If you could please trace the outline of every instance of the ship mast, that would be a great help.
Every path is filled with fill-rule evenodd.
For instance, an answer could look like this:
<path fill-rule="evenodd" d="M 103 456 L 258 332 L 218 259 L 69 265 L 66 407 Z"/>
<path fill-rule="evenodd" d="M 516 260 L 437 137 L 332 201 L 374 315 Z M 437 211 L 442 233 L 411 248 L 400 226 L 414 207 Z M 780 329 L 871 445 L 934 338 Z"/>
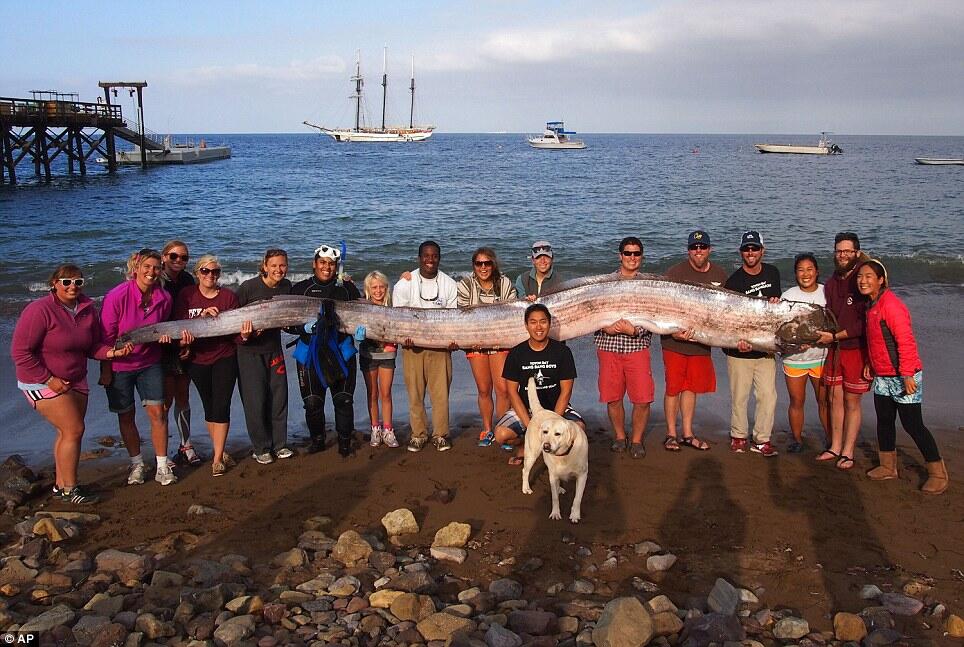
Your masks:
<path fill-rule="evenodd" d="M 355 125 L 354 129 L 356 132 L 360 130 L 361 106 L 362 89 L 363 85 L 363 79 L 360 72 L 360 50 L 357 50 L 356 73 L 350 80 L 355 82 L 355 92 L 350 98 L 354 99 L 356 103 L 356 108 Z"/>
<path fill-rule="evenodd" d="M 414 55 L 412 55 L 412 69 L 410 90 L 411 94 L 410 121 L 409 128 L 413 128 L 414 105 L 415 95 L 415 86 Z"/>
<path fill-rule="evenodd" d="M 387 46 L 385 46 L 383 52 L 383 77 L 382 79 L 383 95 L 382 116 L 381 127 L 384 132 L 385 128 L 385 116 L 386 108 L 387 86 Z"/>

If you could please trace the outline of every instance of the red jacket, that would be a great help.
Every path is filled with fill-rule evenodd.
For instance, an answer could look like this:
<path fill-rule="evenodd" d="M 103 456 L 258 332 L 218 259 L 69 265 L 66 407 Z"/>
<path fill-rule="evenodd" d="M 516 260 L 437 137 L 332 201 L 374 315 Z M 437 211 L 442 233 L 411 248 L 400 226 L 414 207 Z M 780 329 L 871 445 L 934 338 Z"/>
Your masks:
<path fill-rule="evenodd" d="M 905 304 L 889 289 L 884 289 L 876 301 L 869 305 L 866 315 L 866 333 L 869 360 L 875 376 L 906 377 L 912 376 L 922 368 L 912 328 L 911 316 Z"/>

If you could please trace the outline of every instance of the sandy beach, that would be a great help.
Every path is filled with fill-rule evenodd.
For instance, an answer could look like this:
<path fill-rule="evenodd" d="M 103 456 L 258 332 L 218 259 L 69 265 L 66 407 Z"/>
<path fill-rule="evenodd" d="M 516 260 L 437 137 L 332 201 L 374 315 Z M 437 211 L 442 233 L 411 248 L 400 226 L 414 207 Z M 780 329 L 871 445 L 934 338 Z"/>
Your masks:
<path fill-rule="evenodd" d="M 523 576 L 527 596 L 539 596 L 555 582 L 568 583 L 612 550 L 621 555 L 616 569 L 595 572 L 600 596 L 632 593 L 631 578 L 645 571 L 645 558 L 633 558 L 632 545 L 650 539 L 679 556 L 679 561 L 659 582 L 660 591 L 681 603 L 689 596 L 705 594 L 718 576 L 751 590 L 762 588 L 770 605 L 794 608 L 816 629 L 829 629 L 834 611 L 862 609 L 861 586 L 868 584 L 897 589 L 912 578 L 928 582 L 927 600 L 943 602 L 953 612 L 963 607 L 964 578 L 962 574 L 964 495 L 956 480 L 964 453 L 959 427 L 962 409 L 955 392 L 953 374 L 961 360 L 959 347 L 943 347 L 960 330 L 955 314 L 944 307 L 948 295 L 940 290 L 908 296 L 926 369 L 925 419 L 935 432 L 951 473 L 953 487 L 942 497 L 926 497 L 917 491 L 926 476 L 919 454 L 906 435 L 898 435 L 901 476 L 896 482 L 872 483 L 862 474 L 875 460 L 872 404 L 867 397 L 856 468 L 848 474 L 813 460 L 819 445 L 813 401 L 808 402 L 807 452 L 767 459 L 755 454 L 732 454 L 727 447 L 729 400 L 722 355 L 715 351 L 719 391 L 698 401 L 697 434 L 711 442 L 711 451 L 663 452 L 662 367 L 658 351 L 653 354 L 658 393 L 647 435 L 648 456 L 640 460 L 610 453 L 606 412 L 595 400 L 595 357 L 589 338 L 571 342 L 580 372 L 573 402 L 587 417 L 591 446 L 590 479 L 583 503 L 583 522 L 576 526 L 548 519 L 549 493 L 545 469 L 536 470 L 533 496 L 522 495 L 520 470 L 506 465 L 507 454 L 496 447 L 478 448 L 474 387 L 463 357 L 457 357 L 452 401 L 454 450 L 441 454 L 429 448 L 418 454 L 384 448 L 372 449 L 362 441 L 355 457 L 343 459 L 333 450 L 263 466 L 251 460 L 237 398 L 230 444 L 240 464 L 223 478 L 212 479 L 208 464 L 180 471 L 180 483 L 165 489 L 152 482 L 136 487 L 124 486 L 126 463 L 124 449 L 105 450 L 106 458 L 81 462 L 83 478 L 106 495 L 92 510 L 103 519 L 77 542 L 88 553 L 108 548 L 171 552 L 168 562 L 238 553 L 261 563 L 296 544 L 306 518 L 322 515 L 332 518 L 332 536 L 349 529 L 378 533 L 381 516 L 401 506 L 413 511 L 423 531 L 417 540 L 428 546 L 434 531 L 453 520 L 469 523 L 478 546 L 463 565 L 444 565 L 455 575 L 483 583 L 514 571 L 513 564 L 535 556 L 545 560 L 541 569 Z M 23 421 L 23 427 L 5 435 L 3 457 L 13 453 L 24 434 L 51 435 L 22 404 L 5 401 L 4 419 Z M 104 414 L 101 391 L 92 391 L 87 445 L 96 448 L 95 437 L 117 434 L 112 418 Z M 788 441 L 785 389 L 781 383 L 774 443 L 782 451 Z M 291 428 L 298 446 L 305 437 L 296 385 L 292 385 Z M 898 631 L 940 639 L 940 633 L 923 629 L 920 617 L 903 620 Z M 220 515 L 190 519 L 185 512 L 194 503 L 216 508 Z M 396 420 L 405 420 L 405 394 L 398 375 L 395 386 Z M 356 430 L 367 426 L 361 385 L 356 397 Z M 42 464 L 43 446 L 24 444 L 33 464 Z M 574 549 L 588 546 L 596 558 L 576 559 Z M 444 504 L 433 495 L 447 489 L 455 498 Z M 195 433 L 202 448 L 206 434 L 195 421 Z M 17 520 L 4 514 L 4 527 Z M 563 496 L 564 513 L 572 500 Z"/>

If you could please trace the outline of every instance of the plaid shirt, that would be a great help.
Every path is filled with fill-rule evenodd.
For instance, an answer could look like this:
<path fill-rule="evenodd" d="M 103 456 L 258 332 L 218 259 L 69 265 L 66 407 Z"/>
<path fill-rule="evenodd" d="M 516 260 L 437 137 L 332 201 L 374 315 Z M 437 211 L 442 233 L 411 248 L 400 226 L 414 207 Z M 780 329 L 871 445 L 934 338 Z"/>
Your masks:
<path fill-rule="evenodd" d="M 613 335 L 608 334 L 600 330 L 594 331 L 594 342 L 597 349 L 604 351 L 625 354 L 635 352 L 649 348 L 651 343 L 652 333 L 640 326 L 636 326 L 634 335 L 619 334 Z M 614 273 L 618 276 L 618 272 Z"/>

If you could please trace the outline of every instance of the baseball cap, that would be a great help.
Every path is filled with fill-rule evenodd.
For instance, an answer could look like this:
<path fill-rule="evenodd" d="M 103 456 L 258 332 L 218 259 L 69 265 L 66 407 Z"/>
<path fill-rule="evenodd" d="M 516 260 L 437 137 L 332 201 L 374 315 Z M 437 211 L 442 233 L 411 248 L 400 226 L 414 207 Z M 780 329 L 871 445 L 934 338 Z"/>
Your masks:
<path fill-rule="evenodd" d="M 552 246 L 548 241 L 542 240 L 538 240 L 532 244 L 532 258 L 534 259 L 544 255 L 553 258 L 553 251 Z"/>
<path fill-rule="evenodd" d="M 758 231 L 750 230 L 743 233 L 740 246 L 741 252 L 747 245 L 755 245 L 763 247 L 762 237 Z"/>
<path fill-rule="evenodd" d="M 699 244 L 712 245 L 709 234 L 702 230 L 697 230 L 690 233 L 688 237 L 688 246 L 695 244 Z"/>

